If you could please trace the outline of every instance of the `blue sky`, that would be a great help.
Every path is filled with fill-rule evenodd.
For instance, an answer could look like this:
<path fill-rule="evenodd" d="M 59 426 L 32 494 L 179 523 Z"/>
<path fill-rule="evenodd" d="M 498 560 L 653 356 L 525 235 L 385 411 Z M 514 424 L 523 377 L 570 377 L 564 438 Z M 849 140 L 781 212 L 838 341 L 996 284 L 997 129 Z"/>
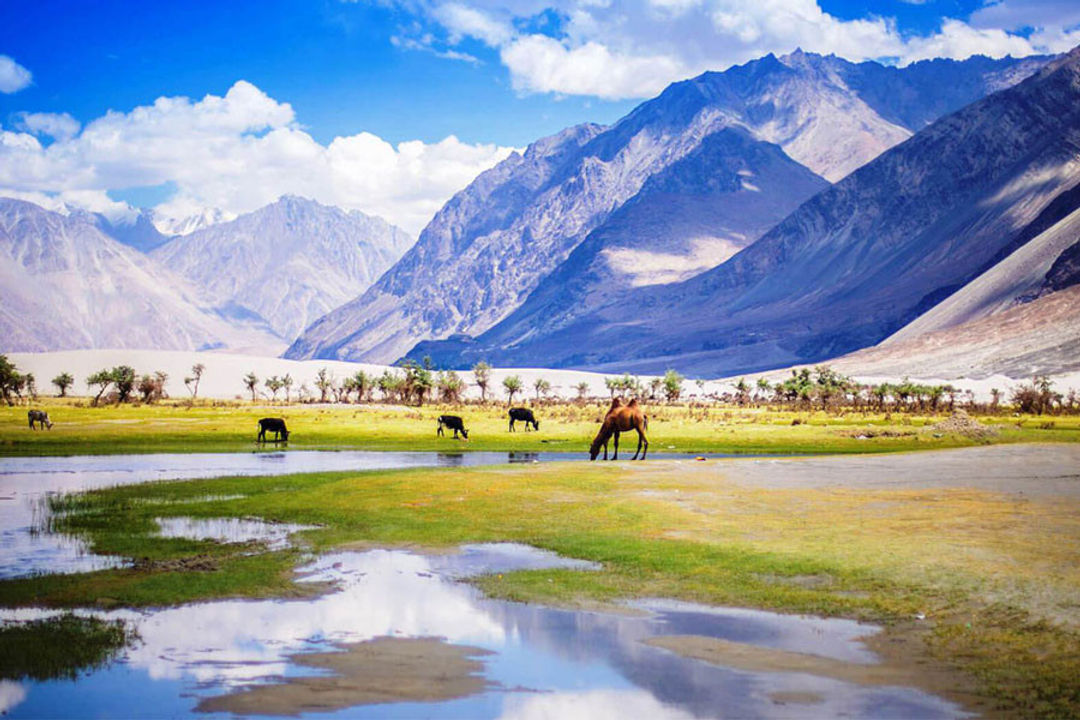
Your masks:
<path fill-rule="evenodd" d="M 415 232 L 452 193 L 518 146 L 582 121 L 610 123 L 672 81 L 794 47 L 901 64 L 925 58 L 1062 51 L 1080 42 L 1080 2 L 1056 0 L 948 0 L 857 2 L 834 0 L 266 0 L 258 3 L 0 0 L 0 192 L 64 198 L 67 203 L 105 209 L 109 198 L 138 199 L 175 215 L 212 205 L 233 213 L 252 209 L 285 190 L 380 214 Z M 318 177 L 334 177 L 335 192 Z"/>

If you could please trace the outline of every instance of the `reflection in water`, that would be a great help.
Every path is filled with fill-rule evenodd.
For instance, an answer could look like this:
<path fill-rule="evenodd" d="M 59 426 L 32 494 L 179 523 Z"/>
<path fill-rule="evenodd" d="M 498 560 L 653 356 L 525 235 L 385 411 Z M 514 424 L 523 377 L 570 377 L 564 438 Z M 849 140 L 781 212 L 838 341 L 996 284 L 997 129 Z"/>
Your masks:
<path fill-rule="evenodd" d="M 182 538 L 196 540 L 212 540 L 224 543 L 240 543 L 257 541 L 265 544 L 269 550 L 280 550 L 290 547 L 289 535 L 297 531 L 316 529 L 316 526 L 309 526 L 294 524 L 272 523 L 256 519 L 224 518 L 201 518 L 172 517 L 156 519 L 159 529 L 158 535 L 167 538 Z"/>
<path fill-rule="evenodd" d="M 858 686 L 803 674 L 741 672 L 689 660 L 639 642 L 642 638 L 689 631 L 860 662 L 873 660 L 854 638 L 875 630 L 857 623 L 658 602 L 642 603 L 640 615 L 569 611 L 486 599 L 474 588 L 454 580 L 481 572 L 505 572 L 516 568 L 581 567 L 580 563 L 514 544 L 466 546 L 460 554 L 425 556 L 394 550 L 329 554 L 303 568 L 303 582 L 334 583 L 338 590 L 312 599 L 210 602 L 142 612 L 120 611 L 100 614 L 134 622 L 143 641 L 116 664 L 71 682 L 18 683 L 6 689 L 11 717 L 70 716 L 72 709 L 102 717 L 129 716 L 135 706 L 143 716 L 191 715 L 201 699 L 312 672 L 289 661 L 291 653 L 333 650 L 334 643 L 355 643 L 378 637 L 441 637 L 451 643 L 481 647 L 496 653 L 484 658 L 485 679 L 499 687 L 471 697 L 435 704 L 404 703 L 349 708 L 348 717 L 449 717 L 528 718 L 577 716 L 674 718 L 732 716 L 817 717 L 847 715 L 863 717 L 957 717 L 959 708 L 914 689 Z M 0 611 L 0 620 L 40 616 L 43 611 Z M 776 704 L 774 697 L 813 697 L 815 702 Z"/>

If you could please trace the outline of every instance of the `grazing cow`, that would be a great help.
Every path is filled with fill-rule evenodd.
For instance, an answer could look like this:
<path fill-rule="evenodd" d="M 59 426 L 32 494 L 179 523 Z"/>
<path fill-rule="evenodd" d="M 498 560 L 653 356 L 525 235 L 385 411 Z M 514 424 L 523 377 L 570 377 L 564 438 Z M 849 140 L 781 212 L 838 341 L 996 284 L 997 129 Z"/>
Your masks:
<path fill-rule="evenodd" d="M 438 417 L 437 432 L 437 436 L 443 436 L 444 427 L 454 431 L 454 438 L 457 440 L 459 431 L 465 439 L 468 439 L 468 433 L 464 426 L 462 418 L 458 416 L 450 415 L 442 415 Z"/>
<path fill-rule="evenodd" d="M 632 430 L 637 430 L 639 440 L 637 450 L 632 460 L 638 459 L 638 453 L 643 461 L 647 455 L 648 442 L 645 432 L 648 426 L 647 417 L 640 408 L 636 399 L 632 399 L 625 407 L 617 397 L 612 403 L 611 408 L 604 419 L 601 428 L 593 442 L 590 448 L 590 460 L 595 460 L 598 455 L 601 445 L 604 450 L 604 460 L 607 460 L 607 441 L 614 435 L 614 454 L 611 460 L 617 460 L 620 433 Z"/>
<path fill-rule="evenodd" d="M 273 442 L 288 441 L 289 434 L 284 419 L 280 418 L 262 418 L 258 422 L 260 428 L 257 438 L 257 442 L 267 442 L 266 437 L 267 432 L 273 432 L 275 436 Z"/>
<path fill-rule="evenodd" d="M 51 430 L 53 424 L 47 412 L 39 410 L 28 410 L 29 429 L 37 429 L 34 424 L 36 423 L 40 424 L 41 429 L 47 429 Z"/>
<path fill-rule="evenodd" d="M 508 411 L 509 419 L 509 431 L 515 432 L 515 422 L 524 422 L 527 433 L 531 424 L 534 430 L 539 430 L 539 424 L 531 410 L 527 408 L 513 408 Z"/>

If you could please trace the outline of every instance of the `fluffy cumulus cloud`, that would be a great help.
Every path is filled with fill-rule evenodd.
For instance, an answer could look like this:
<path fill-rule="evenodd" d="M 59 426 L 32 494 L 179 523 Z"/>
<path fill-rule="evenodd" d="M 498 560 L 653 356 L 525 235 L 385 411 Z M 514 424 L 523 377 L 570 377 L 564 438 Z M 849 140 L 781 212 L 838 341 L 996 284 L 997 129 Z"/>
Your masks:
<path fill-rule="evenodd" d="M 18 91 L 30 85 L 32 81 L 32 73 L 24 67 L 20 65 L 11 57 L 4 55 L 0 55 L 0 93 L 10 94 Z"/>
<path fill-rule="evenodd" d="M 87 124 L 80 132 L 76 121 L 65 115 L 27 114 L 19 116 L 11 129 L 0 128 L 0 186 L 7 194 L 117 213 L 105 191 L 168 184 L 176 186 L 178 192 L 156 209 L 165 217 L 183 217 L 213 206 L 230 215 L 250 211 L 289 193 L 380 216 L 416 234 L 451 195 L 511 152 L 511 148 L 466 144 L 451 136 L 437 143 L 404 142 L 395 146 L 370 133 L 336 138 L 327 145 L 320 144 L 298 125 L 291 105 L 274 100 L 249 82 L 239 81 L 223 96 L 208 95 L 197 101 L 182 97 L 166 97 L 128 112 L 111 112 Z M 42 143 L 41 136 L 52 137 L 52 143 Z"/>
<path fill-rule="evenodd" d="M 612 99 L 652 97 L 668 83 L 710 70 L 721 70 L 771 52 L 782 54 L 799 47 L 812 52 L 834 53 L 853 60 L 882 59 L 903 64 L 933 57 L 964 58 L 976 53 L 996 57 L 1062 51 L 1080 42 L 1080 6 L 1073 0 L 1001 0 L 980 9 L 969 18 L 943 18 L 936 32 L 913 36 L 900 30 L 893 19 L 876 15 L 844 20 L 824 11 L 817 0 L 509 0 L 401 0 L 400 6 L 420 18 L 409 40 L 398 39 L 400 45 L 446 52 L 469 40 L 494 48 L 509 72 L 514 87 L 520 91 L 594 96 Z"/>

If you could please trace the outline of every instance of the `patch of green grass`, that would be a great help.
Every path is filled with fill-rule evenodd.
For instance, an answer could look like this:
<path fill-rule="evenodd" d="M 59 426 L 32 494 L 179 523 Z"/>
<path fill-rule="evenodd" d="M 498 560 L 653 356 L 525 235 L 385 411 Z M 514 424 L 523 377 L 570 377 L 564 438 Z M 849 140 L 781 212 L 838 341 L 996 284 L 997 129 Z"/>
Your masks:
<path fill-rule="evenodd" d="M 0 626 L 0 678 L 13 680 L 30 679 L 41 681 L 55 679 L 74 679 L 81 672 L 102 667 L 136 639 L 137 635 L 123 621 L 111 621 L 65 614 L 60 616 L 28 622 Z"/>
<path fill-rule="evenodd" d="M 83 402 L 52 399 L 40 402 L 56 423 L 51 431 L 29 431 L 24 408 L 0 408 L 0 455 L 57 455 L 175 452 L 231 452 L 256 450 L 257 419 L 267 416 L 284 416 L 291 431 L 289 449 L 341 449 L 458 451 L 560 451 L 585 453 L 606 408 L 605 403 L 537 407 L 542 431 L 508 433 L 505 407 L 489 405 L 403 407 L 383 405 L 313 405 L 263 406 L 220 402 L 90 407 Z M 927 427 L 946 417 L 853 412 L 792 411 L 763 408 L 700 407 L 656 404 L 648 406 L 651 452 L 703 453 L 866 453 L 948 448 L 979 444 L 980 440 L 953 434 L 933 433 Z M 1043 429 L 1044 419 L 1031 417 L 992 416 L 979 419 L 1002 431 L 992 442 L 1072 442 L 1080 440 L 1080 417 L 1054 417 L 1053 428 Z M 470 431 L 469 441 L 435 436 L 436 416 L 448 412 L 463 416 Z M 868 427 L 906 432 L 859 439 L 857 430 Z M 622 445 L 632 453 L 637 441 L 632 433 Z"/>

